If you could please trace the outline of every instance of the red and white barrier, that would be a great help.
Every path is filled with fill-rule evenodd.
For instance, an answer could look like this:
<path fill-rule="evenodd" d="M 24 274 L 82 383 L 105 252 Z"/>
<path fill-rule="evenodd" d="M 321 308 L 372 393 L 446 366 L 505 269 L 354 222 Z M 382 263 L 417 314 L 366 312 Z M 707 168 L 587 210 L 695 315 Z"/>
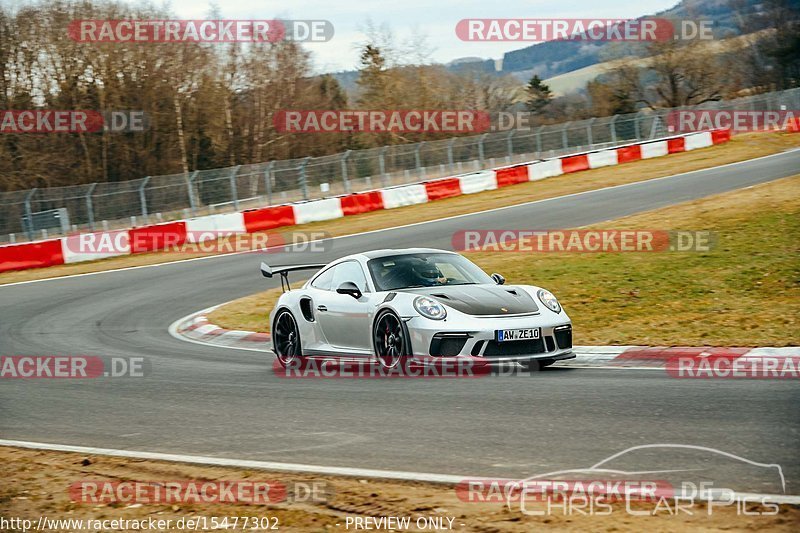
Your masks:
<path fill-rule="evenodd" d="M 715 130 L 675 136 L 664 140 L 638 143 L 624 146 L 515 165 L 407 185 L 306 202 L 250 210 L 239 213 L 219 214 L 130 229 L 77 235 L 37 242 L 0 246 L 0 272 L 50 266 L 160 250 L 188 242 L 200 242 L 230 235 L 264 231 L 276 228 L 327 220 L 378 210 L 390 209 L 479 192 L 579 171 L 609 166 L 707 147 L 730 141 L 731 130 Z"/>
<path fill-rule="evenodd" d="M 139 227 L 128 230 L 131 253 L 143 253 L 150 252 L 181 245 L 187 241 L 187 221 L 176 221 L 153 225 Z"/>
<path fill-rule="evenodd" d="M 657 141 L 655 142 L 647 143 L 640 145 L 642 159 L 646 159 L 665 156 L 669 154 L 668 145 L 667 141 Z"/>
<path fill-rule="evenodd" d="M 295 225 L 296 223 L 293 206 L 289 205 L 283 205 L 281 206 L 269 207 L 251 210 L 246 211 L 242 213 L 245 226 L 247 232 L 251 233 L 273 229 L 279 227 Z"/>
<path fill-rule="evenodd" d="M 51 240 L 39 241 L 22 244 L 15 244 L 0 246 L 0 271 L 22 270 L 26 269 L 47 267 L 57 265 L 64 264 L 64 260 L 62 250 L 62 243 L 60 239 L 53 239 Z"/>
<path fill-rule="evenodd" d="M 712 146 L 713 142 L 711 132 L 699 132 L 701 133 L 692 134 L 685 136 L 685 150 L 688 151 Z"/>
<path fill-rule="evenodd" d="M 450 178 L 446 178 L 430 181 L 423 184 L 426 190 L 428 201 L 433 201 L 461 195 L 462 193 L 460 186 L 460 182 L 459 178 L 454 177 Z"/>
<path fill-rule="evenodd" d="M 294 216 L 296 224 L 301 224 L 339 218 L 344 216 L 340 198 L 328 198 L 330 199 L 317 200 L 303 203 L 293 204 Z"/>
<path fill-rule="evenodd" d="M 643 147 L 642 145 L 630 145 L 632 146 L 621 147 L 616 149 L 617 157 L 617 164 L 621 164 L 639 160 L 641 160 L 643 157 L 642 153 Z"/>
<path fill-rule="evenodd" d="M 420 184 L 410 185 L 381 190 L 382 202 L 385 209 L 389 209 L 411 205 L 419 204 L 428 202 L 428 196 L 425 186 Z"/>
<path fill-rule="evenodd" d="M 128 230 L 111 231 L 79 234 L 61 238 L 63 259 L 66 264 L 78 262 L 90 261 L 131 254 L 130 239 Z"/>
<path fill-rule="evenodd" d="M 360 193 L 344 196 L 340 198 L 341 206 L 344 215 L 347 216 L 384 209 L 383 197 L 380 191 L 371 191 L 364 193 Z"/>
<path fill-rule="evenodd" d="M 503 187 L 529 181 L 527 165 L 523 164 L 497 169 L 493 172 L 496 174 L 497 187 Z"/>
<path fill-rule="evenodd" d="M 498 188 L 498 179 L 496 178 L 495 171 L 488 170 L 486 171 L 476 172 L 460 176 L 459 177 L 459 186 L 462 194 L 471 194 L 489 190 L 493 190 Z"/>
<path fill-rule="evenodd" d="M 563 173 L 560 159 L 553 159 L 551 160 L 545 160 L 527 165 L 528 171 L 528 176 L 530 181 L 535 181 L 551 177 L 561 176 Z"/>
<path fill-rule="evenodd" d="M 563 174 L 583 171 L 589 169 L 589 160 L 587 154 L 581 154 L 560 158 Z"/>
<path fill-rule="evenodd" d="M 618 157 L 618 153 L 616 149 L 606 150 L 596 152 L 588 153 L 588 164 L 591 169 L 599 168 L 607 166 L 611 166 L 619 164 Z"/>
<path fill-rule="evenodd" d="M 248 233 L 246 227 L 242 213 L 234 213 L 218 214 L 189 219 L 186 222 L 186 229 L 188 236 L 188 241 L 194 243 L 215 240 L 221 237 L 244 233 Z"/>

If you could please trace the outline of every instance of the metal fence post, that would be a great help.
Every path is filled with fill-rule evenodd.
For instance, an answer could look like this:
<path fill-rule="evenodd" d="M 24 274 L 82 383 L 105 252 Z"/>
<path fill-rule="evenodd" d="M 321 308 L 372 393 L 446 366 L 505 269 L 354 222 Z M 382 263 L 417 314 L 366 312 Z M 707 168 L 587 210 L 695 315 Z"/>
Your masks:
<path fill-rule="evenodd" d="M 541 153 L 542 151 L 542 144 L 541 133 L 545 126 L 540 126 L 538 129 L 537 127 L 536 136 L 537 158 Z"/>
<path fill-rule="evenodd" d="M 451 138 L 448 144 L 447 154 L 449 167 L 449 172 L 452 173 L 454 172 L 454 159 L 453 148 L 456 138 Z"/>
<path fill-rule="evenodd" d="M 185 176 L 186 181 L 187 185 L 187 189 L 190 205 L 192 216 L 196 216 L 196 211 L 197 203 L 194 192 L 194 180 L 197 175 L 199 171 L 195 170 L 190 176 Z"/>
<path fill-rule="evenodd" d="M 386 151 L 388 150 L 389 146 L 383 146 L 379 152 L 379 171 L 381 175 L 381 180 L 383 185 L 386 185 L 388 178 L 386 171 L 385 156 Z"/>
<path fill-rule="evenodd" d="M 272 177 L 275 160 L 268 162 L 267 168 L 264 172 L 265 186 L 268 201 L 268 205 L 272 205 Z"/>
<path fill-rule="evenodd" d="M 641 113 L 637 112 L 634 118 L 634 128 L 635 140 L 641 140 L 640 124 L 639 123 L 640 114 Z"/>
<path fill-rule="evenodd" d="M 308 157 L 304 158 L 300 165 L 299 169 L 300 171 L 298 181 L 299 179 L 299 185 L 301 189 L 304 200 L 309 200 L 309 195 L 307 181 L 306 167 L 311 158 L 309 155 Z"/>
<path fill-rule="evenodd" d="M 593 146 L 593 134 L 592 130 L 593 124 L 596 120 L 594 117 L 589 119 L 587 126 L 587 139 L 590 150 Z"/>
<path fill-rule="evenodd" d="M 657 115 L 655 115 L 653 119 L 653 122 L 651 128 L 650 135 L 650 139 L 656 138 L 657 134 L 657 125 L 661 118 Z"/>
<path fill-rule="evenodd" d="M 415 161 L 416 169 L 419 173 L 422 167 L 421 162 L 421 156 L 420 152 L 425 143 L 425 141 L 424 141 L 417 143 L 415 150 Z"/>
<path fill-rule="evenodd" d="M 610 124 L 611 140 L 612 144 L 615 144 L 617 141 L 616 126 L 616 122 L 619 117 L 619 115 L 614 115 L 611 120 Z"/>
<path fill-rule="evenodd" d="M 485 154 L 484 153 L 484 143 L 485 139 L 488 135 L 488 133 L 484 133 L 479 137 L 478 146 L 478 158 L 481 166 L 483 167 Z"/>
<path fill-rule="evenodd" d="M 514 129 L 513 129 L 511 130 L 510 130 L 507 136 L 508 157 L 508 161 L 509 165 L 512 161 L 513 155 L 513 135 L 518 131 Z"/>
<path fill-rule="evenodd" d="M 141 207 L 142 216 L 146 224 L 149 224 L 149 219 L 145 193 L 144 189 L 151 178 L 150 176 L 146 176 L 143 181 L 138 190 Z"/>
<path fill-rule="evenodd" d="M 236 176 L 241 165 L 238 165 L 232 169 L 229 179 L 230 179 L 231 193 L 232 198 L 235 211 L 239 211 L 239 205 L 237 185 L 236 180 Z"/>
<path fill-rule="evenodd" d="M 346 193 L 350 193 L 350 186 L 348 178 L 348 172 L 347 161 L 351 152 L 348 148 L 342 155 L 341 160 L 341 165 L 343 182 L 344 188 Z"/>
<path fill-rule="evenodd" d="M 93 192 L 97 185 L 97 183 L 92 183 L 89 188 L 85 197 L 86 201 L 87 209 L 87 216 L 91 230 L 95 231 L 96 227 L 95 226 L 94 212 L 93 208 L 92 197 Z"/>
<path fill-rule="evenodd" d="M 571 123 L 571 121 L 567 121 L 564 125 L 562 129 L 562 139 L 563 149 L 566 150 L 568 149 L 568 137 L 567 130 L 568 132 L 568 127 Z"/>
<path fill-rule="evenodd" d="M 29 240 L 33 240 L 34 225 L 32 217 L 31 199 L 38 189 L 39 188 L 32 188 L 24 198 L 25 211 L 27 220 L 24 230 L 28 239 Z"/>

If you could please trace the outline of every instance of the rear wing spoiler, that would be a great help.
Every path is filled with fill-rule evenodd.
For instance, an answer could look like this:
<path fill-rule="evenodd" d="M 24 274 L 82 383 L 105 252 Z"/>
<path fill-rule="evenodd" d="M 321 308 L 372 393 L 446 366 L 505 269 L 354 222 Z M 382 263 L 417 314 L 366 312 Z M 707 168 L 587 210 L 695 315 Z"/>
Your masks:
<path fill-rule="evenodd" d="M 295 265 L 272 267 L 263 262 L 260 265 L 262 275 L 265 277 L 270 278 L 277 274 L 281 276 L 281 286 L 283 291 L 292 290 L 289 284 L 288 275 L 289 272 L 305 270 L 318 270 L 326 266 L 326 264 L 317 264 Z"/>

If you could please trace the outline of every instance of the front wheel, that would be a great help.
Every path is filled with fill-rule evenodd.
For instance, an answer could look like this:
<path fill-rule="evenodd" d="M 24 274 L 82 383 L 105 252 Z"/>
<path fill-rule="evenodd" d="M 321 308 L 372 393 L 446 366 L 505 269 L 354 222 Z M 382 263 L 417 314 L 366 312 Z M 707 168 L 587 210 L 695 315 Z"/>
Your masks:
<path fill-rule="evenodd" d="M 274 348 L 279 362 L 284 368 L 298 360 L 302 357 L 299 329 L 296 321 L 291 313 L 287 310 L 281 310 L 275 320 L 275 325 L 273 333 Z"/>
<path fill-rule="evenodd" d="M 400 363 L 403 357 L 407 356 L 410 352 L 410 348 L 404 326 L 400 318 L 394 312 L 386 310 L 380 313 L 375 321 L 373 329 L 373 343 L 377 362 L 384 369 L 390 370 L 396 368 Z"/>

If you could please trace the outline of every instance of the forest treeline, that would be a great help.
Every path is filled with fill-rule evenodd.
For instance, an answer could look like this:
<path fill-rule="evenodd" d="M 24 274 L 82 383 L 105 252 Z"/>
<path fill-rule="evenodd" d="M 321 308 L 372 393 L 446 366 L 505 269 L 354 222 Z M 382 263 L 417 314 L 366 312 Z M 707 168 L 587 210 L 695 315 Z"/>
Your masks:
<path fill-rule="evenodd" d="M 308 49 L 290 40 L 271 43 L 80 43 L 70 38 L 67 29 L 71 21 L 83 19 L 176 19 L 168 10 L 147 4 L 56 0 L 27 2 L 11 7 L 0 6 L 0 94 L 2 110 L 48 109 L 59 110 L 136 110 L 145 112 L 149 123 L 145 132 L 64 134 L 0 134 L 0 191 L 130 179 L 273 160 L 326 155 L 347 150 L 441 138 L 443 134 L 360 133 L 288 134 L 275 131 L 272 114 L 287 109 L 471 109 L 491 112 L 528 109 L 543 123 L 630 112 L 643 107 L 671 107 L 797 85 L 799 31 L 796 16 L 777 16 L 774 29 L 760 32 L 725 54 L 696 45 L 659 43 L 646 62 L 622 64 L 575 94 L 556 98 L 543 82 L 534 77 L 527 86 L 514 77 L 455 71 L 429 61 L 423 38 L 408 49 L 396 45 L 379 32 L 368 34 L 360 50 L 359 76 L 356 89 L 348 94 L 332 75 L 315 75 Z"/>

